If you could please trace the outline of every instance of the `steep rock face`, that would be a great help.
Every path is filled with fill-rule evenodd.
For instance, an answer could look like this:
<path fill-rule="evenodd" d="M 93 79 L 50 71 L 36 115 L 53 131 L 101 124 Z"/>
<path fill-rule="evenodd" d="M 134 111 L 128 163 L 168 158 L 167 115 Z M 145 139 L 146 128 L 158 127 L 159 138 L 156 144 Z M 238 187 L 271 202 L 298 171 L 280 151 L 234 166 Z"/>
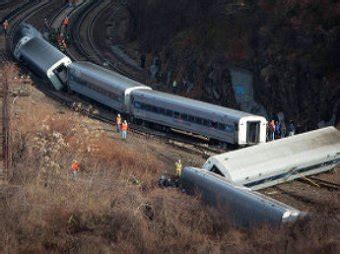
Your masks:
<path fill-rule="evenodd" d="M 161 63 L 160 78 L 171 87 L 173 79 L 180 83 L 179 90 L 184 95 L 232 107 L 238 107 L 233 94 L 230 76 L 230 67 L 240 67 L 250 71 L 254 74 L 255 100 L 264 105 L 270 115 L 283 111 L 289 119 L 293 119 L 302 124 L 304 128 L 314 128 L 320 120 L 328 121 L 337 110 L 340 90 L 339 74 L 340 62 L 340 21 L 339 16 L 340 4 L 330 0 L 263 0 L 259 1 L 183 0 L 174 1 L 158 0 L 130 0 L 128 4 L 131 20 L 128 36 L 130 40 L 137 40 L 142 50 L 158 57 Z"/>

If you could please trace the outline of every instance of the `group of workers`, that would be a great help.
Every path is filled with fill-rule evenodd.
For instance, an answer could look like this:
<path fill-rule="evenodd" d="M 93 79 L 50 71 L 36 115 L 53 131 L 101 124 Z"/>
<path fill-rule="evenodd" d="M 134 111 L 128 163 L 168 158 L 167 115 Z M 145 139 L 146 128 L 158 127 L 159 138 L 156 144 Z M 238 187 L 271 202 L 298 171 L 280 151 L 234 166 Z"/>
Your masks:
<path fill-rule="evenodd" d="M 272 120 L 268 122 L 267 127 L 267 139 L 268 141 L 282 138 L 286 137 L 288 133 L 288 136 L 292 136 L 295 135 L 296 131 L 296 127 L 295 126 L 294 121 L 291 120 L 288 125 L 288 129 L 285 122 L 283 121 L 278 121 Z"/>
<path fill-rule="evenodd" d="M 62 27 L 57 28 L 59 29 L 51 28 L 49 22 L 47 18 L 44 18 L 44 22 L 46 30 L 49 32 L 49 40 L 54 43 L 56 43 L 59 48 L 61 51 L 65 51 L 68 46 L 69 43 L 68 28 L 70 21 L 68 16 L 67 16 L 63 19 L 62 23 Z M 64 29 L 61 28 L 64 27 Z"/>
<path fill-rule="evenodd" d="M 125 141 L 126 141 L 127 135 L 128 125 L 126 120 L 122 121 L 121 115 L 119 113 L 116 117 L 115 123 L 116 129 L 117 132 L 120 133 L 121 139 Z"/>
<path fill-rule="evenodd" d="M 70 22 L 68 17 L 67 15 L 64 19 L 62 25 L 63 23 L 64 29 L 64 34 L 61 29 L 56 37 L 57 43 L 59 47 L 62 51 L 65 51 L 68 46 L 68 41 L 66 37 L 67 37 L 68 31 L 68 27 Z"/>

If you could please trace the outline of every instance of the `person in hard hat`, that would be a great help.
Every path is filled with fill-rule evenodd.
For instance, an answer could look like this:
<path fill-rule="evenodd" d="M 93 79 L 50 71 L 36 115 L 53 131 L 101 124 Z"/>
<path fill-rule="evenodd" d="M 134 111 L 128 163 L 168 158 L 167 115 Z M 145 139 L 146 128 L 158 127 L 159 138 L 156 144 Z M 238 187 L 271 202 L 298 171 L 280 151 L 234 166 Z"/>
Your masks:
<path fill-rule="evenodd" d="M 3 30 L 5 34 L 6 35 L 7 35 L 7 31 L 9 27 L 9 23 L 7 19 L 3 22 Z"/>
<path fill-rule="evenodd" d="M 73 161 L 71 165 L 72 179 L 75 180 L 77 175 L 77 171 L 78 172 L 80 168 L 80 164 L 77 160 L 73 160 Z"/>
<path fill-rule="evenodd" d="M 66 16 L 63 22 L 63 23 L 65 30 L 66 32 L 69 24 L 69 20 L 68 16 Z"/>
<path fill-rule="evenodd" d="M 182 164 L 180 158 L 175 164 L 176 172 L 176 176 L 179 177 L 181 176 L 182 168 Z"/>
<path fill-rule="evenodd" d="M 122 121 L 120 114 L 119 113 L 116 117 L 115 123 L 116 125 L 116 132 L 119 133 L 120 132 L 120 128 Z"/>
<path fill-rule="evenodd" d="M 120 128 L 121 134 L 121 139 L 125 141 L 126 141 L 128 126 L 127 122 L 125 119 L 124 121 L 121 125 L 121 130 Z"/>

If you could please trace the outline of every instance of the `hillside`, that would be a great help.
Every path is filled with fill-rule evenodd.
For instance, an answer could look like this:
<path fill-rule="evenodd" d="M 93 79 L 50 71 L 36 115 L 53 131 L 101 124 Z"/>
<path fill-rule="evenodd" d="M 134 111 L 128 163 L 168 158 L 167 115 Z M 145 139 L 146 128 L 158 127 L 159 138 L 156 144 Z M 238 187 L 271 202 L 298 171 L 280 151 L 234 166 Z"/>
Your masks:
<path fill-rule="evenodd" d="M 180 94 L 232 107 L 239 107 L 234 98 L 230 75 L 230 67 L 240 67 L 253 73 L 255 100 L 264 106 L 269 116 L 283 111 L 287 117 L 301 124 L 303 129 L 315 128 L 319 122 L 333 120 L 337 110 L 340 91 L 340 47 L 340 20 L 339 16 L 340 4 L 335 1 L 323 0 L 288 1 L 280 0 L 243 1 L 197 0 L 193 1 L 183 0 L 178 1 L 152 0 L 132 0 L 128 2 L 129 16 L 129 29 L 125 35 L 127 41 L 137 41 L 141 51 L 161 60 L 161 69 L 160 78 L 165 85 L 164 90 L 170 88 L 169 77 L 179 83 Z M 193 88 L 188 88 L 188 83 L 192 83 Z"/>

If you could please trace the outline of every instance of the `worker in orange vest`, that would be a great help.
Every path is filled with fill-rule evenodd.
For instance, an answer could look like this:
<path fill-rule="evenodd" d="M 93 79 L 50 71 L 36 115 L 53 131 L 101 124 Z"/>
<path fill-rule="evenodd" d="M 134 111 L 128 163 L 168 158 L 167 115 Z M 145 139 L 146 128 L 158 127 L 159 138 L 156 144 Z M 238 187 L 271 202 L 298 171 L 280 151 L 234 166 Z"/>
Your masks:
<path fill-rule="evenodd" d="M 66 31 L 69 24 L 69 20 L 68 16 L 66 16 L 63 22 L 65 29 Z"/>
<path fill-rule="evenodd" d="M 125 141 L 126 141 L 128 126 L 127 122 L 125 119 L 124 121 L 121 125 L 121 139 Z"/>
<path fill-rule="evenodd" d="M 116 130 L 119 134 L 120 131 L 120 128 L 122 121 L 120 114 L 118 114 L 116 118 L 115 125 L 116 123 Z"/>
<path fill-rule="evenodd" d="M 9 23 L 7 19 L 3 22 L 3 28 L 5 35 L 7 35 L 7 31 L 9 27 Z"/>
<path fill-rule="evenodd" d="M 77 173 L 78 172 L 80 168 L 80 164 L 77 160 L 73 160 L 72 165 L 71 163 L 72 178 L 74 180 L 76 179 Z"/>

